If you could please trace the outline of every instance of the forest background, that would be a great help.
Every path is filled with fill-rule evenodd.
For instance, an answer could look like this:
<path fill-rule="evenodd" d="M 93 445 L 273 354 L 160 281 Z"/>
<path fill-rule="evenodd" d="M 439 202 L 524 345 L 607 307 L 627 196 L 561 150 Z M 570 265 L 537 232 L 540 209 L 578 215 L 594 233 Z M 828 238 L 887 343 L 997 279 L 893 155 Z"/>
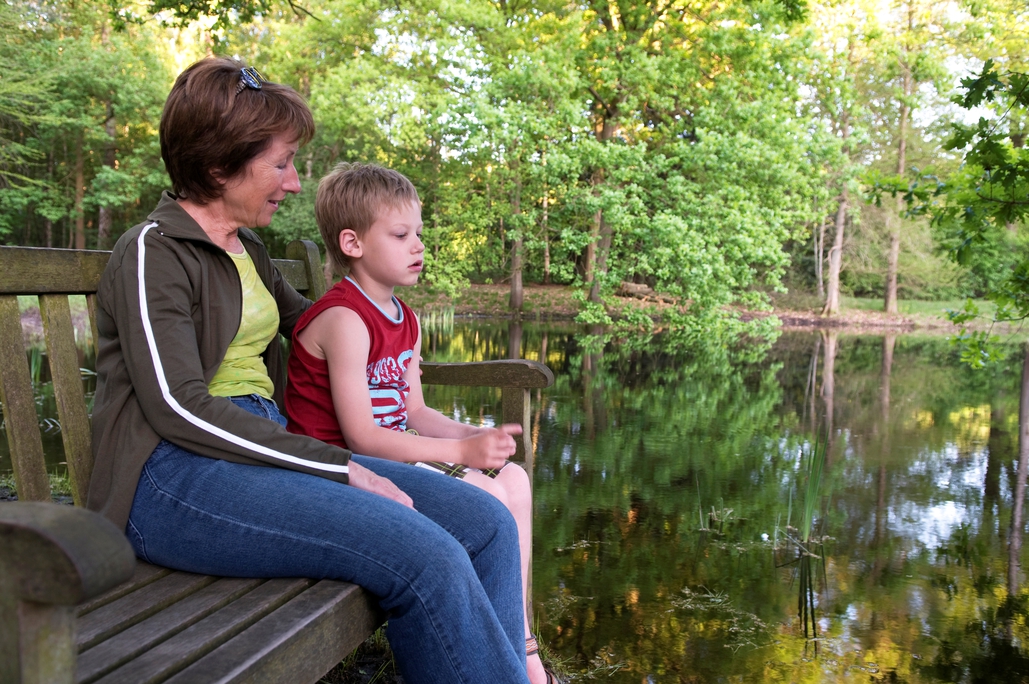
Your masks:
<path fill-rule="evenodd" d="M 732 320 L 734 310 L 767 308 L 775 293 L 808 293 L 829 315 L 838 311 L 841 294 L 881 298 L 886 311 L 897 311 L 897 297 L 939 300 L 996 294 L 1027 253 L 1024 214 L 1012 211 L 975 233 L 974 251 L 958 210 L 947 219 L 911 206 L 945 202 L 958 186 L 975 193 L 982 170 L 963 159 L 978 129 L 1010 160 L 1022 159 L 1029 118 L 1007 98 L 967 97 L 974 76 L 991 79 L 984 90 L 1011 93 L 1029 57 L 1029 4 L 1022 0 L 552 0 L 174 0 L 108 1 L 1 0 L 0 13 L 0 244 L 104 249 L 148 214 L 167 185 L 156 130 L 166 94 L 179 71 L 206 54 L 237 56 L 306 97 L 317 121 L 317 136 L 297 157 L 304 192 L 283 204 L 271 227 L 259 231 L 275 253 L 297 236 L 318 240 L 312 208 L 318 178 L 340 161 L 374 162 L 398 169 L 414 181 L 424 205 L 427 286 L 451 295 L 470 282 L 504 284 L 513 310 L 522 309 L 525 283 L 563 284 L 575 288 L 580 321 L 652 326 L 646 310 L 613 308 L 614 294 L 633 286 L 652 289 L 675 304 L 662 310 L 665 323 L 705 330 Z M 881 192 L 922 187 L 905 197 Z"/>

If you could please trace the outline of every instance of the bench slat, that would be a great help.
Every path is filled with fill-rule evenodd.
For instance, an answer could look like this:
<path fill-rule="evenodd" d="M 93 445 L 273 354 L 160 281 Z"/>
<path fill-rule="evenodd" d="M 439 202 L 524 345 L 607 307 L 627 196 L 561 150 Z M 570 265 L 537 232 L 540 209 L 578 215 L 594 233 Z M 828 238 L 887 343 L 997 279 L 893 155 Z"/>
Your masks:
<path fill-rule="evenodd" d="M 19 305 L 15 296 L 0 296 L 0 357 L 3 361 L 0 365 L 0 398 L 2 402 L 5 425 L 19 499 L 23 501 L 51 501 L 49 482 L 45 468 L 45 460 L 21 324 Z"/>
<path fill-rule="evenodd" d="M 370 594 L 358 586 L 343 582 L 323 580 L 171 679 L 166 684 L 207 684 L 272 683 L 287 682 L 299 684 L 315 682 L 368 637 L 385 617 Z"/>
<path fill-rule="evenodd" d="M 179 572 L 173 572 L 142 588 L 125 596 L 82 617 L 78 622 L 77 646 L 81 652 L 151 616 L 215 581 L 215 577 Z"/>
<path fill-rule="evenodd" d="M 85 400 L 78 356 L 75 345 L 75 336 L 68 297 L 64 295 L 40 295 L 39 300 L 40 315 L 42 319 L 48 359 L 71 485 L 74 503 L 85 507 L 88 486 L 92 470 L 91 431 Z"/>
<path fill-rule="evenodd" d="M 84 615 L 112 602 L 152 582 L 173 572 L 169 569 L 152 565 L 138 560 L 132 577 L 127 581 L 87 602 L 80 604 L 77 608 L 77 614 L 80 618 Z"/>
<path fill-rule="evenodd" d="M 295 240 L 286 245 L 286 258 L 290 264 L 298 263 L 303 265 L 304 271 L 304 282 L 303 287 L 290 281 L 294 288 L 301 292 L 305 292 L 305 296 L 315 302 L 327 291 L 324 274 L 321 268 L 321 260 L 318 248 L 314 243 L 308 240 Z M 282 268 L 276 260 L 276 265 L 281 272 Z"/>
<path fill-rule="evenodd" d="M 91 336 L 94 352 L 96 352 L 99 338 L 97 319 L 98 300 L 95 293 L 86 295 L 87 310 L 89 319 Z"/>
<path fill-rule="evenodd" d="M 3 251 L 3 267 L 0 271 L 0 294 L 18 294 L 37 295 L 46 293 L 57 294 L 96 294 L 102 274 L 111 256 L 110 251 L 4 246 Z M 272 261 L 294 287 L 302 292 L 310 289 L 309 265 L 295 260 L 301 258 L 298 251 L 298 256 L 287 259 L 273 259 Z"/>
<path fill-rule="evenodd" d="M 162 611 L 105 640 L 94 647 L 79 654 L 76 670 L 76 679 L 83 684 L 87 684 L 114 670 L 150 648 L 162 642 L 203 619 L 251 590 L 263 582 L 258 579 L 237 579 L 225 578 L 215 582 L 186 597 Z"/>
<path fill-rule="evenodd" d="M 57 248 L 4 247 L 3 267 L 0 271 L 0 294 L 41 294 L 45 293 L 76 294 L 87 294 L 96 292 L 104 269 L 111 255 L 110 251 L 56 249 Z"/>
<path fill-rule="evenodd" d="M 146 684 L 163 681 L 196 661 L 284 604 L 295 596 L 315 583 L 313 579 L 273 579 L 266 581 L 220 610 L 184 630 L 101 679 L 95 684 Z"/>
<path fill-rule="evenodd" d="M 290 260 L 273 260 L 273 262 L 283 276 L 294 288 L 303 294 L 308 288 L 308 281 L 307 272 L 304 264 Z"/>

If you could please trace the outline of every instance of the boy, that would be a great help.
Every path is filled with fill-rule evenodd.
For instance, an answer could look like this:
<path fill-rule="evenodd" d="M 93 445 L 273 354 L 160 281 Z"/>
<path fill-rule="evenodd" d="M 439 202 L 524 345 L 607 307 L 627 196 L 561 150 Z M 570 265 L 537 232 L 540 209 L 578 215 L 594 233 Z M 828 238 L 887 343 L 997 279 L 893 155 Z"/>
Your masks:
<path fill-rule="evenodd" d="M 423 265 L 421 206 L 415 187 L 400 173 L 372 165 L 340 164 L 319 183 L 316 199 L 316 219 L 334 272 L 345 276 L 300 318 L 294 329 L 285 400 L 291 433 L 305 434 L 368 455 L 432 468 L 492 493 L 508 507 L 518 524 L 524 601 L 531 541 L 531 489 L 525 470 L 506 460 L 516 451 L 513 435 L 522 433 L 519 424 L 484 429 L 452 420 L 424 405 L 419 373 L 420 328 L 414 312 L 394 296 L 394 287 L 416 284 Z M 547 684 L 555 679 L 542 665 L 526 618 L 525 623 L 528 672 L 532 684 Z"/>

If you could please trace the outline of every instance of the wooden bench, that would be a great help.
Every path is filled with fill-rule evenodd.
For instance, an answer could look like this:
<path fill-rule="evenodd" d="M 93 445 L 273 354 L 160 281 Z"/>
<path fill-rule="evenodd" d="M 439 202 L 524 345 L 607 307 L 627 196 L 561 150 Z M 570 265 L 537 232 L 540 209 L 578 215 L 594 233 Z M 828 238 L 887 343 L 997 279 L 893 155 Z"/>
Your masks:
<path fill-rule="evenodd" d="M 248 682 L 315 682 L 366 638 L 385 620 L 369 593 L 351 583 L 297 578 L 263 580 L 201 576 L 137 562 L 123 532 L 99 515 L 83 509 L 92 467 L 90 425 L 77 352 L 68 295 L 86 295 L 95 340 L 95 295 L 109 252 L 0 247 L 0 394 L 19 500 L 0 504 L 0 682 L 51 683 Z M 21 325 L 17 295 L 37 295 L 75 507 L 52 503 Z M 457 364 L 422 363 L 424 384 L 502 387 L 502 421 L 520 423 L 524 428 L 518 455 L 532 473 L 532 451 L 529 424 L 529 389 L 550 386 L 554 377 L 546 367 L 530 360 Z M 315 300 L 325 289 L 317 246 L 304 240 L 289 244 L 286 260 L 275 260 L 280 271 L 300 292 Z"/>

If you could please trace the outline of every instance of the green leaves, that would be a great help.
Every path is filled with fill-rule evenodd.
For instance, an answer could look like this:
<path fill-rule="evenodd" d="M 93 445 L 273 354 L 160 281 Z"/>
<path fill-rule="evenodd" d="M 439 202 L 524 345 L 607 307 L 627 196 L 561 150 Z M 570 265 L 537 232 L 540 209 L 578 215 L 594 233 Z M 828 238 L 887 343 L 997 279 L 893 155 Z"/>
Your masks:
<path fill-rule="evenodd" d="M 961 79 L 961 86 L 966 92 L 962 95 L 955 96 L 954 101 L 966 109 L 972 109 L 980 105 L 984 102 L 993 102 L 998 90 L 1003 90 L 1006 86 L 998 79 L 995 62 L 991 59 L 987 59 L 979 76 Z"/>

